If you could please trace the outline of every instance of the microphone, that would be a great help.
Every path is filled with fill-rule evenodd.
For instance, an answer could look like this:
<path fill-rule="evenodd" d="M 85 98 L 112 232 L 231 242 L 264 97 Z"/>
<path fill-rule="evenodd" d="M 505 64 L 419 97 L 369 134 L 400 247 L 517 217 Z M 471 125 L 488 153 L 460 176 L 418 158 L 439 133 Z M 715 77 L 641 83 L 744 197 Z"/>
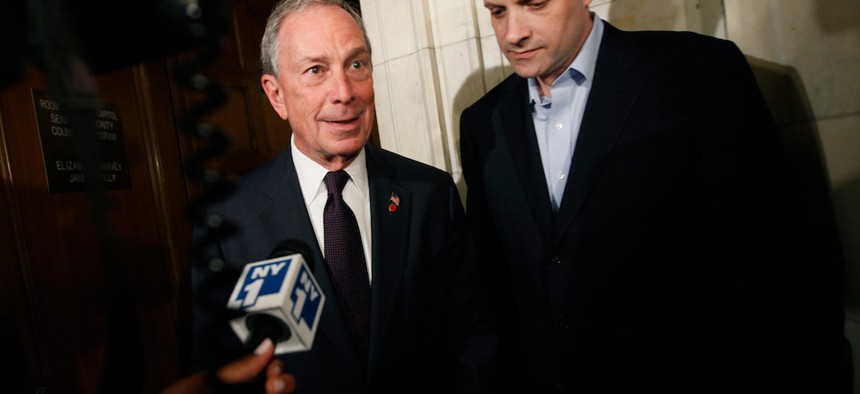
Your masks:
<path fill-rule="evenodd" d="M 254 349 L 266 338 L 271 338 L 275 346 L 275 354 L 281 354 L 311 350 L 325 300 L 325 296 L 320 289 L 316 280 L 312 274 L 309 247 L 301 241 L 288 239 L 277 244 L 266 260 L 250 263 L 245 266 L 226 307 L 247 313 L 230 321 L 230 325 L 236 334 L 249 349 Z"/>

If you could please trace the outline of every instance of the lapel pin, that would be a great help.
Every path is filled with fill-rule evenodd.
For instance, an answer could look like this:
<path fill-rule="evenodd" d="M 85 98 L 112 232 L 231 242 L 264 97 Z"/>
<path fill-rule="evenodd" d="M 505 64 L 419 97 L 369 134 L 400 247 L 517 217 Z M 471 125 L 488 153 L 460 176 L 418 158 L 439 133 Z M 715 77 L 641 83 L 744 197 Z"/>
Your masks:
<path fill-rule="evenodd" d="M 392 193 L 389 200 L 388 208 L 389 212 L 395 212 L 399 206 L 400 201 L 400 197 L 396 195 L 396 194 L 392 192 Z"/>

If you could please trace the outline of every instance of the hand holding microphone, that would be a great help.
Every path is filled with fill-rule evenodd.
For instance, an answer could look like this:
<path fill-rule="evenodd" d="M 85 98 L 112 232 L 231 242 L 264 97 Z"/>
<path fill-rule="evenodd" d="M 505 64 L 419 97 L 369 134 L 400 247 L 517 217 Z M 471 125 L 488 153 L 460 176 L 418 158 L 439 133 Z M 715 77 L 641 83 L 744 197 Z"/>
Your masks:
<path fill-rule="evenodd" d="M 296 382 L 293 376 L 284 372 L 284 363 L 274 357 L 274 347 L 271 341 L 264 340 L 255 350 L 252 354 L 231 362 L 221 367 L 216 372 L 202 371 L 177 381 L 164 390 L 160 394 L 203 394 L 225 392 L 224 387 L 247 387 L 242 385 L 254 381 L 265 369 L 265 381 L 261 383 L 266 394 L 289 394 L 295 392 Z"/>
<path fill-rule="evenodd" d="M 296 385 L 295 379 L 283 370 L 284 364 L 273 355 L 309 350 L 312 346 L 325 298 L 312 274 L 309 248 L 301 241 L 288 239 L 277 244 L 266 260 L 247 264 L 234 288 L 226 307 L 246 313 L 230 321 L 233 331 L 252 353 L 228 363 L 213 371 L 203 371 L 179 380 L 166 389 L 161 394 L 232 392 L 264 389 L 266 393 L 293 393 Z"/>

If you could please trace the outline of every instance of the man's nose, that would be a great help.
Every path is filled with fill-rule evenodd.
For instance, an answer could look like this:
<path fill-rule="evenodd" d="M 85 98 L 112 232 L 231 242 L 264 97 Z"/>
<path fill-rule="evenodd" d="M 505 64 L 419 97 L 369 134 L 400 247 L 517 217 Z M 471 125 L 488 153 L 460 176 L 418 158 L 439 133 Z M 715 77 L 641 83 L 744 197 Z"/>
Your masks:
<path fill-rule="evenodd" d="M 332 81 L 333 85 L 331 95 L 332 101 L 336 103 L 348 103 L 354 100 L 355 95 L 352 83 L 354 83 L 345 72 L 341 70 L 332 74 Z"/>
<path fill-rule="evenodd" d="M 506 27 L 505 34 L 505 38 L 508 43 L 516 45 L 520 45 L 531 36 L 531 29 L 528 21 L 528 17 L 521 12 L 514 9 L 508 11 L 507 19 L 505 18 Z"/>

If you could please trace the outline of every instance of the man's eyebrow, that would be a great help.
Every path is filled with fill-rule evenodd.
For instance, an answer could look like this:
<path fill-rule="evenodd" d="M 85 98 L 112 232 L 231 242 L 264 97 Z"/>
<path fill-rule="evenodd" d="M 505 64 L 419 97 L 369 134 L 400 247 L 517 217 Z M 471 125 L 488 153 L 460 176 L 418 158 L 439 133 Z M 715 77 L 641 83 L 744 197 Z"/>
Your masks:
<path fill-rule="evenodd" d="M 294 64 L 301 65 L 312 63 L 324 63 L 327 61 L 327 57 L 323 55 L 310 55 L 299 58 Z"/>
<path fill-rule="evenodd" d="M 348 58 L 354 58 L 361 55 L 367 55 L 369 52 L 368 48 L 364 46 L 360 47 L 358 47 L 352 50 L 347 57 Z"/>

